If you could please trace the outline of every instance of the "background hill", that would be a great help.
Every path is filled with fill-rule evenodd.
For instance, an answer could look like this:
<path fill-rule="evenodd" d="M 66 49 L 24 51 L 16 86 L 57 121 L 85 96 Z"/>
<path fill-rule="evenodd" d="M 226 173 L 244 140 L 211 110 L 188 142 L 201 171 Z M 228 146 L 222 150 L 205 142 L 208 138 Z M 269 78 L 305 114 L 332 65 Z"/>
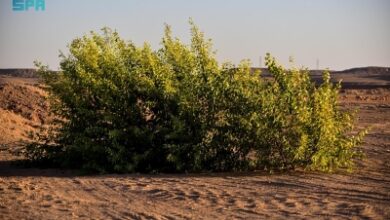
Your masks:
<path fill-rule="evenodd" d="M 342 88 L 346 89 L 351 88 L 357 89 L 384 88 L 390 88 L 390 67 L 362 67 L 358 68 L 353 68 L 340 71 L 336 71 L 330 70 L 331 78 L 332 81 L 335 82 L 342 80 Z M 313 80 L 317 83 L 322 83 L 322 77 L 321 75 L 324 70 L 310 70 L 310 74 Z M 261 71 L 264 77 L 270 77 L 269 69 L 263 68 L 252 68 L 252 72 Z"/>
<path fill-rule="evenodd" d="M 390 87 L 390 67 L 361 67 L 357 68 L 353 68 L 340 71 L 336 71 L 330 70 L 332 81 L 337 82 L 341 79 L 343 82 L 343 86 L 348 88 L 355 87 L 369 88 L 376 87 Z M 37 73 L 35 69 L 19 68 L 14 69 L 0 69 L 0 75 L 5 76 L 11 77 L 32 78 L 36 78 L 38 77 Z M 325 70 L 310 70 L 310 74 L 315 82 L 321 82 L 321 73 Z M 270 77 L 270 74 L 267 68 L 251 68 L 251 72 L 260 71 L 264 77 Z"/>
<path fill-rule="evenodd" d="M 0 69 L 0 75 L 3 75 L 17 77 L 29 78 L 33 78 L 37 77 L 37 74 L 35 69 L 20 68 L 16 68 L 14 69 Z"/>

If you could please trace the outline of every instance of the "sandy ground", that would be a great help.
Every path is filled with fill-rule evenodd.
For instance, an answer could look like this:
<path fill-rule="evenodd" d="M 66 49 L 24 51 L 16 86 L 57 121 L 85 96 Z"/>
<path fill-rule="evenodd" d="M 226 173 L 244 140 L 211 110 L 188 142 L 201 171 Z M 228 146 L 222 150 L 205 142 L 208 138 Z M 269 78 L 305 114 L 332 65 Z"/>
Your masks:
<path fill-rule="evenodd" d="M 27 104 L 23 103 L 23 95 L 8 95 L 16 92 L 10 88 L 24 90 L 14 86 L 26 88 L 36 85 L 36 82 L 22 79 L 0 79 L 0 147 L 0 219 L 390 219 L 390 89 L 345 90 L 340 98 L 344 107 L 360 109 L 358 127 L 372 126 L 372 130 L 367 136 L 363 145 L 366 158 L 361 161 L 353 174 L 332 174 L 306 173 L 297 171 L 271 175 L 263 172 L 243 173 L 190 174 L 170 175 L 166 174 L 154 175 L 109 175 L 81 176 L 72 171 L 29 169 L 19 168 L 11 165 L 10 161 L 21 158 L 12 154 L 18 150 L 17 140 L 26 140 L 28 131 L 34 129 L 36 124 L 45 120 L 45 115 L 33 110 L 44 110 L 45 106 Z M 1 105 L 1 101 L 8 94 L 7 99 L 21 105 Z M 40 98 L 35 99 L 39 104 Z M 38 93 L 42 92 L 34 88 Z"/>

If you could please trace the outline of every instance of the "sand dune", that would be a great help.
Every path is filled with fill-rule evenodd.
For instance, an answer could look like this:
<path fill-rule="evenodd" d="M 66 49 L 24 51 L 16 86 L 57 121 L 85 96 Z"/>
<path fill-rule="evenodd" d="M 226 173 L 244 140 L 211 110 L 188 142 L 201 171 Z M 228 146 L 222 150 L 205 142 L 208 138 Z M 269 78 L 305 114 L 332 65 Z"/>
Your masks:
<path fill-rule="evenodd" d="M 390 178 L 383 179 L 379 176 L 366 177 L 362 176 L 327 175 L 293 173 L 278 175 L 255 174 L 237 175 L 226 174 L 212 175 L 196 175 L 192 176 L 180 175 L 171 176 L 165 175 L 152 176 L 138 175 L 111 175 L 84 177 L 69 176 L 65 177 L 9 177 L 0 179 L 1 190 L 3 195 L 0 209 L 4 218 L 21 218 L 30 217 L 34 219 L 72 218 L 76 217 L 97 219 L 221 219 L 292 218 L 304 218 L 308 219 L 319 218 L 359 218 L 384 219 L 390 215 L 389 204 Z"/>
<path fill-rule="evenodd" d="M 104 175 L 84 176 L 78 175 L 76 171 L 28 169 L 13 166 L 10 161 L 23 158 L 12 153 L 19 151 L 18 144 L 11 145 L 6 143 L 20 140 L 27 140 L 26 131 L 35 129 L 37 124 L 44 123 L 48 116 L 44 113 L 35 117 L 35 109 L 46 110 L 45 105 L 38 105 L 44 95 L 36 86 L 36 82 L 9 78 L 0 82 L 0 121 L 1 125 L 0 152 L 0 219 L 390 219 L 390 89 L 386 87 L 374 89 L 359 89 L 345 90 L 340 97 L 343 107 L 348 108 L 360 107 L 358 127 L 372 126 L 372 131 L 368 134 L 363 147 L 366 157 L 358 166 L 353 174 L 332 174 L 308 173 L 297 171 L 272 175 L 264 172 L 244 173 L 185 174 L 170 175 L 166 174 L 152 175 L 133 174 L 129 175 Z M 25 103 L 22 93 L 31 94 L 34 89 L 38 92 L 36 98 L 29 98 L 31 107 Z M 13 100 L 14 104 L 10 108 L 9 101 L 3 100 Z M 5 98 L 8 93 L 15 94 Z"/>

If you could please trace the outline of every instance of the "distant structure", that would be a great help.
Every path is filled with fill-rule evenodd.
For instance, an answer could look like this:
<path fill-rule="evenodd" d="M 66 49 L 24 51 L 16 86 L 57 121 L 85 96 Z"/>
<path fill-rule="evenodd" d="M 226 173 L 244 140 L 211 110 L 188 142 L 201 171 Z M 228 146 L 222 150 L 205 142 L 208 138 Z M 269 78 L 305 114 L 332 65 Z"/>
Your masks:
<path fill-rule="evenodd" d="M 262 64 L 263 63 L 262 56 L 260 56 L 259 59 L 259 67 L 262 68 L 263 67 Z"/>
<path fill-rule="evenodd" d="M 316 69 L 319 70 L 319 59 L 317 57 L 316 64 Z"/>

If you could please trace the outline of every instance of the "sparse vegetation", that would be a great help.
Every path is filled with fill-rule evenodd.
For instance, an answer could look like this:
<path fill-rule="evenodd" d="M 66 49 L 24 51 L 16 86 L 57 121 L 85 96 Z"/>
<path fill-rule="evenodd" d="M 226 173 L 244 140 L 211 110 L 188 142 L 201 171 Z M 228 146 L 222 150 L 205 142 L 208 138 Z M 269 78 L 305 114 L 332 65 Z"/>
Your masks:
<path fill-rule="evenodd" d="M 70 55 L 61 55 L 61 73 L 51 73 L 46 66 L 38 65 L 50 92 L 53 113 L 58 116 L 54 130 L 27 147 L 27 156 L 34 161 L 43 161 L 66 167 L 73 167 L 102 172 L 128 172 L 213 171 L 261 169 L 291 169 L 295 167 L 331 172 L 339 168 L 352 169 L 353 159 L 362 154 L 357 146 L 361 143 L 365 130 L 353 136 L 353 114 L 339 110 L 337 103 L 339 85 L 334 85 L 329 81 L 330 75 L 326 71 L 323 75 L 324 84 L 317 86 L 312 83 L 307 71 L 295 69 L 287 70 L 276 63 L 275 59 L 268 54 L 266 58 L 267 66 L 275 79 L 270 81 L 263 80 L 258 73 L 250 73 L 250 62 L 244 61 L 237 66 L 227 63 L 219 65 L 215 59 L 210 41 L 204 39 L 203 33 L 191 22 L 191 45 L 185 45 L 179 39 L 173 38 L 170 27 L 166 26 L 161 49 L 154 51 L 146 44 L 140 47 L 121 39 L 117 33 L 105 28 L 102 35 L 95 33 L 73 40 L 69 47 Z"/>

